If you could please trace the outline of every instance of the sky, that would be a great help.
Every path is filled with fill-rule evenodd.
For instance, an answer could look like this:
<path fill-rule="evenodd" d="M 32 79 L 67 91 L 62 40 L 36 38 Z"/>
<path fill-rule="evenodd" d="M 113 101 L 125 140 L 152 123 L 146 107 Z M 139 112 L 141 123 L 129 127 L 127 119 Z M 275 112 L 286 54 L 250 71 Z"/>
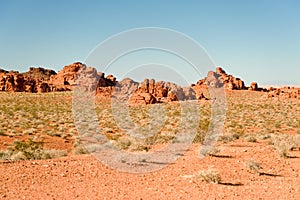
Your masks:
<path fill-rule="evenodd" d="M 158 27 L 175 30 L 190 37 L 203 47 L 216 66 L 222 66 L 227 72 L 243 79 L 248 86 L 253 80 L 262 85 L 300 85 L 300 0 L 253 0 L 249 1 L 229 0 L 225 1 L 219 0 L 202 1 L 198 0 L 189 0 L 185 1 L 179 0 L 101 0 L 97 1 L 87 0 L 66 0 L 62 1 L 56 0 L 47 1 L 43 0 L 0 0 L 0 68 L 10 70 L 27 71 L 29 67 L 46 67 L 58 71 L 64 66 L 77 61 L 85 62 L 90 54 L 99 44 L 112 36 L 131 29 L 146 27 Z M 173 67 L 179 74 L 188 66 L 178 65 Z M 115 66 L 109 73 L 116 74 L 118 79 L 119 68 L 124 66 Z M 145 51 L 142 56 L 137 53 L 136 58 L 142 59 L 151 53 Z M 191 75 L 190 79 L 186 78 L 186 82 L 193 83 L 198 79 Z M 151 68 L 151 59 L 143 66 L 145 70 Z M 153 69 L 159 69 L 164 67 L 153 61 Z M 153 78 L 162 73 L 153 74 Z M 134 77 L 142 79 L 146 77 L 141 76 Z M 133 74 L 129 71 L 126 75 Z M 166 73 L 172 77 L 172 73 Z M 152 57 L 158 56 L 154 53 Z M 144 71 L 140 69 L 136 71 Z"/>

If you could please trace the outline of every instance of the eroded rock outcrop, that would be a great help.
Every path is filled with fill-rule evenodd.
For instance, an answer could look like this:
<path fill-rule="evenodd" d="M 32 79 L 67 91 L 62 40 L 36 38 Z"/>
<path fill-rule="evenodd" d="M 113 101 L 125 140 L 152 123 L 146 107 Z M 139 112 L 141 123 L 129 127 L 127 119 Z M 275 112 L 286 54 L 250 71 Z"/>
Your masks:
<path fill-rule="evenodd" d="M 145 79 L 145 80 L 137 85 L 136 82 L 134 84 L 137 88 L 133 91 L 129 101 L 130 104 L 148 104 L 159 103 L 177 101 L 189 100 L 196 99 L 195 92 L 190 88 L 183 88 L 173 83 L 161 81 L 157 82 L 153 79 Z"/>
<path fill-rule="evenodd" d="M 0 68 L 0 74 L 4 73 L 8 73 L 8 71 Z"/>
<path fill-rule="evenodd" d="M 110 95 L 113 87 L 115 86 L 117 82 L 115 77 L 111 74 L 104 78 L 104 73 L 98 72 L 95 68 L 91 67 L 87 67 L 86 65 L 78 62 L 65 66 L 62 70 L 57 73 L 55 71 L 38 67 L 39 68 L 30 67 L 28 72 L 20 73 L 16 71 L 12 71 L 0 70 L 0 91 L 21 92 L 45 92 L 62 91 L 66 91 L 73 90 L 74 87 L 79 76 L 84 77 L 84 84 L 88 87 L 88 90 L 95 90 L 99 94 L 105 94 Z"/>
<path fill-rule="evenodd" d="M 209 96 L 208 88 L 224 88 L 230 90 L 242 90 L 247 89 L 245 86 L 244 81 L 243 81 L 239 78 L 238 78 L 226 73 L 225 70 L 220 67 L 217 67 L 215 71 L 210 71 L 208 72 L 206 77 L 202 79 L 201 79 L 195 84 L 191 85 L 192 89 L 194 90 L 196 94 L 196 98 L 199 100 L 206 100 L 210 99 Z"/>
<path fill-rule="evenodd" d="M 77 62 L 66 66 L 55 75 L 52 75 L 48 83 L 49 85 L 53 85 L 54 86 L 53 91 L 63 91 L 72 90 L 76 80 L 77 74 L 77 73 L 82 67 L 86 67 L 87 66 L 79 62 Z"/>
<path fill-rule="evenodd" d="M 253 91 L 258 91 L 258 86 L 257 82 L 253 82 L 249 85 L 251 86 L 247 89 Z"/>
<path fill-rule="evenodd" d="M 298 98 L 300 90 L 289 91 L 290 88 L 284 88 L 285 91 L 274 88 L 267 89 L 259 88 L 257 82 L 253 82 L 247 88 L 242 80 L 226 73 L 221 67 L 217 67 L 215 71 L 209 71 L 206 77 L 191 85 L 191 87 L 181 87 L 173 83 L 161 81 L 156 81 L 153 79 L 145 79 L 143 82 L 139 83 L 127 78 L 119 82 L 116 79 L 113 75 L 106 75 L 102 72 L 98 72 L 95 68 L 87 66 L 79 62 L 74 63 L 66 66 L 57 73 L 55 71 L 39 67 L 37 68 L 31 67 L 28 72 L 22 73 L 0 69 L 0 91 L 23 92 L 44 92 L 65 91 L 74 90 L 74 87 L 78 85 L 84 90 L 93 92 L 97 95 L 109 98 L 114 96 L 127 101 L 131 104 L 150 104 L 177 101 L 192 100 L 206 100 L 210 99 L 209 88 L 224 88 L 230 90 L 235 90 L 268 91 L 267 97 Z"/>
<path fill-rule="evenodd" d="M 64 87 L 66 87 L 66 83 L 69 87 L 71 91 L 75 85 L 76 85 L 87 91 L 92 92 L 100 96 L 110 97 L 112 94 L 113 89 L 117 83 L 116 79 L 113 75 L 109 75 L 105 77 L 105 74 L 102 72 L 97 72 L 96 68 L 86 66 L 86 65 L 79 63 L 75 63 L 72 65 L 67 67 L 65 71 L 58 73 L 58 75 L 62 74 L 60 79 L 60 83 L 64 82 Z"/>
<path fill-rule="evenodd" d="M 292 88 L 294 89 L 288 88 L 273 88 L 273 87 L 269 89 L 269 91 L 266 96 L 269 98 L 273 98 L 275 97 L 285 99 L 295 98 L 299 98 L 300 96 L 300 89 Z"/>
<path fill-rule="evenodd" d="M 106 78 L 104 73 L 100 73 L 101 76 L 99 76 L 98 83 L 96 91 L 96 94 L 102 96 L 107 97 L 111 97 L 112 94 L 117 83 L 116 78 L 112 75 L 107 75 Z"/>
<path fill-rule="evenodd" d="M 241 90 L 246 89 L 244 82 L 240 79 L 226 73 L 225 70 L 220 67 L 217 67 L 215 73 L 214 71 L 210 71 L 207 73 L 207 77 L 198 81 L 196 84 L 196 86 L 204 87 L 208 87 L 219 88 L 223 87 L 227 89 L 234 90 Z"/>
<path fill-rule="evenodd" d="M 48 92 L 52 91 L 51 87 L 48 85 L 48 81 L 49 81 L 51 76 L 56 74 L 56 72 L 52 70 L 46 69 L 40 67 L 36 68 L 31 67 L 28 72 L 22 73 L 20 73 L 16 71 L 10 71 L 2 70 L 0 74 L 0 90 L 2 91 L 19 92 Z"/>
<path fill-rule="evenodd" d="M 27 77 L 17 72 L 10 72 L 6 73 L 0 74 L 0 91 L 19 92 L 35 92 L 37 91 L 36 86 L 36 80 L 30 77 Z"/>

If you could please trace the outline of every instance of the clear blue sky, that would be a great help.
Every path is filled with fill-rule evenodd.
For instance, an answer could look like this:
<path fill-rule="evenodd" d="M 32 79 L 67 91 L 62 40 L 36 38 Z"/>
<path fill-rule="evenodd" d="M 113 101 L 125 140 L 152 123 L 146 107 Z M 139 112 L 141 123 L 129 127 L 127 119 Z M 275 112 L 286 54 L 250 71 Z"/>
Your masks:
<path fill-rule="evenodd" d="M 83 61 L 90 51 L 99 43 L 110 36 L 129 29 L 140 27 L 161 27 L 173 29 L 186 34 L 193 38 L 204 47 L 217 65 L 225 66 L 226 71 L 245 80 L 248 85 L 252 80 L 264 85 L 271 84 L 293 84 L 300 85 L 300 0 L 253 0 L 249 1 L 231 0 L 189 1 L 163 0 L 113 0 L 101 1 L 67 0 L 63 1 L 53 0 L 44 1 L 40 0 L 0 0 L 0 68 L 26 71 L 29 66 L 43 66 L 57 70 L 68 64 L 77 61 Z"/>

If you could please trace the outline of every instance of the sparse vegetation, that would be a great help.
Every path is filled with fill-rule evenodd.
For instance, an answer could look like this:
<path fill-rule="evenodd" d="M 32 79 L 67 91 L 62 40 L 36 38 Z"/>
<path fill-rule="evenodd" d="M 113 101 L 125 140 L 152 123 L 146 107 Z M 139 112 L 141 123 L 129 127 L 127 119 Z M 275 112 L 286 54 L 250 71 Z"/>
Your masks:
<path fill-rule="evenodd" d="M 96 126 L 100 126 L 101 134 L 105 135 L 108 140 L 115 141 L 115 145 L 119 148 L 130 151 L 148 151 L 151 145 L 175 142 L 181 142 L 176 137 L 179 133 L 186 132 L 187 128 L 196 128 L 197 132 L 194 139 L 193 143 L 202 143 L 205 139 L 211 120 L 211 106 L 209 101 L 199 104 L 199 123 L 192 123 L 194 119 L 190 119 L 191 124 L 182 124 L 181 118 L 182 112 L 180 103 L 140 106 L 129 106 L 129 116 L 122 117 L 122 123 L 116 120 L 109 99 L 97 99 L 96 106 L 96 111 L 98 116 L 98 120 Z M 72 141 L 71 148 L 66 150 L 75 154 L 80 154 L 89 152 L 80 143 L 80 136 L 77 131 L 72 113 L 72 92 L 34 94 L 30 93 L 5 93 L 0 93 L 1 97 L 0 108 L 0 137 L 10 137 L 19 136 L 23 138 L 34 137 L 58 138 L 62 141 L 68 142 Z M 290 99 L 283 101 L 272 101 L 272 99 L 261 98 L 260 93 L 250 93 L 239 95 L 230 92 L 227 96 L 227 104 L 226 119 L 224 129 L 224 133 L 218 140 L 224 143 L 232 142 L 238 139 L 243 139 L 249 142 L 256 142 L 260 140 L 266 140 L 267 143 L 274 145 L 274 147 L 282 157 L 288 157 L 290 149 L 299 145 L 299 140 L 294 139 L 293 143 L 286 135 L 286 133 L 299 135 L 299 117 L 296 116 L 300 111 L 296 100 Z M 80 126 L 89 130 L 93 130 L 89 123 L 83 120 Z M 157 116 L 150 109 L 159 109 Z M 2 148 L 2 154 L 6 150 Z M 8 147 L 10 143 L 4 145 Z"/>
<path fill-rule="evenodd" d="M 4 160 L 13 160 L 11 161 L 20 160 L 31 160 L 48 159 L 56 157 L 66 156 L 68 152 L 61 150 L 49 150 L 43 149 L 43 142 L 41 141 L 35 141 L 32 139 L 28 139 L 30 140 L 22 142 L 24 141 L 15 140 L 12 146 L 7 148 L 9 149 L 4 151 L 0 151 L 0 157 Z"/>

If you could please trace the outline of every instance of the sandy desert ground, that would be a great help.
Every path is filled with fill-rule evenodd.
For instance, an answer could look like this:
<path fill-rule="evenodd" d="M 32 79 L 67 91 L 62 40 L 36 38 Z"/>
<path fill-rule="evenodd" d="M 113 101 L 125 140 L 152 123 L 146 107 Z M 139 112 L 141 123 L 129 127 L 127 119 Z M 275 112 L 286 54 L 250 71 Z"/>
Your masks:
<path fill-rule="evenodd" d="M 117 171 L 106 166 L 90 154 L 81 143 L 72 114 L 72 92 L 36 94 L 22 93 L 0 93 L 1 98 L 0 107 L 0 199 L 7 199 L 242 199 L 300 199 L 300 103 L 299 98 L 267 98 L 266 93 L 253 91 L 227 91 L 227 101 L 226 120 L 222 134 L 213 150 L 202 160 L 199 156 L 199 151 L 210 122 L 210 105 L 204 100 L 199 102 L 201 116 L 197 134 L 194 142 L 186 152 L 175 162 L 171 163 L 161 170 L 148 173 L 129 173 Z M 140 152 L 153 151 L 162 145 L 172 142 L 178 131 L 177 127 L 180 122 L 180 105 L 175 103 L 163 105 L 167 114 L 167 120 L 156 136 L 144 142 L 137 141 L 125 134 L 113 120 L 109 102 L 97 103 L 97 113 L 100 126 L 107 138 L 124 151 L 133 152 Z M 148 106 L 130 108 L 130 115 L 136 123 L 144 126 L 149 123 Z"/>

